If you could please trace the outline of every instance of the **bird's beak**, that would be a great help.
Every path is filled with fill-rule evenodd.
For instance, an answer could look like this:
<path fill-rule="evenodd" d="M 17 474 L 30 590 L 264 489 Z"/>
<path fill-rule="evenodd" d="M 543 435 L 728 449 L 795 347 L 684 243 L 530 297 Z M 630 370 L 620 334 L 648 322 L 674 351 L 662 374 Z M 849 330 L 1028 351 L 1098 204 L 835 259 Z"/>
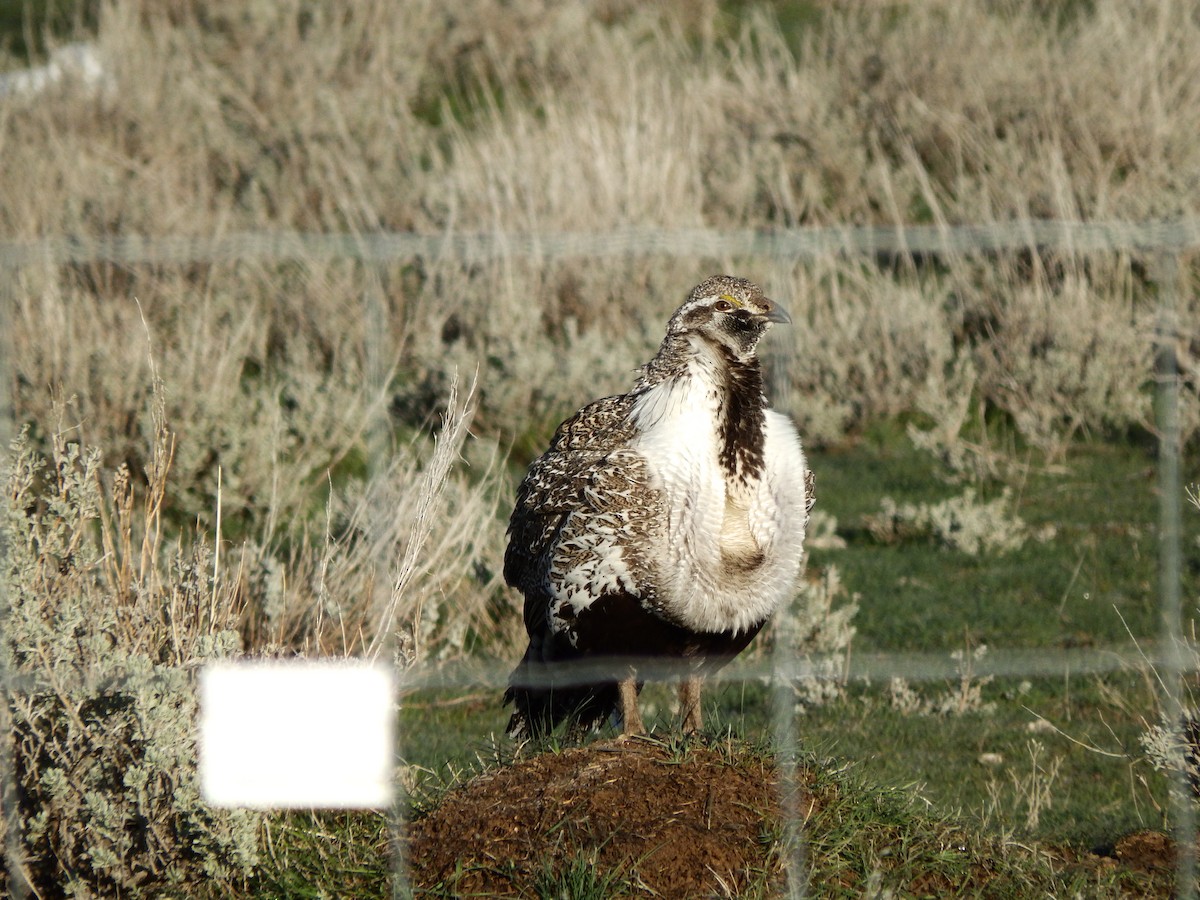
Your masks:
<path fill-rule="evenodd" d="M 770 322 L 782 324 L 789 324 L 793 321 L 790 315 L 781 305 L 773 301 L 769 301 L 769 308 L 765 315 L 766 320 Z"/>

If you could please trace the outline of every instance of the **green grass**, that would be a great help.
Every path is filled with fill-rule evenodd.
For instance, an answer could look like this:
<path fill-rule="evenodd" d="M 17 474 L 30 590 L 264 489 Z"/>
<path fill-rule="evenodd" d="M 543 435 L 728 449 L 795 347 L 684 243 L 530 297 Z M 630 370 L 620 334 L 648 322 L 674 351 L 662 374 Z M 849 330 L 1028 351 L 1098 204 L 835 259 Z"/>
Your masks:
<path fill-rule="evenodd" d="M 558 900 L 563 897 L 572 900 L 606 900 L 606 898 L 630 895 L 622 883 L 622 872 L 598 870 L 594 860 L 581 853 L 565 865 L 557 868 L 548 865 L 539 875 L 535 888 L 538 897 L 547 900 Z"/>
<path fill-rule="evenodd" d="M 296 899 L 336 896 L 367 898 L 392 897 L 392 860 L 390 855 L 388 822 L 384 816 L 374 813 L 294 812 L 272 816 L 263 862 L 246 894 L 260 898 Z"/>
<path fill-rule="evenodd" d="M 1086 443 L 1073 447 L 1064 472 L 1030 461 L 1025 473 L 1011 482 L 1017 512 L 1034 532 L 1049 525 L 1054 533 L 1048 540 L 1028 539 L 1022 548 L 1007 554 L 971 557 L 925 542 L 880 545 L 862 530 L 862 516 L 877 512 L 883 495 L 901 502 L 935 501 L 962 493 L 963 487 L 948 482 L 934 460 L 888 429 L 878 429 L 857 445 L 808 454 L 817 478 L 818 508 L 835 516 L 849 543 L 845 549 L 811 552 L 810 566 L 838 565 L 847 590 L 861 594 L 856 650 L 931 651 L 956 649 L 968 642 L 998 648 L 1101 646 L 1155 637 L 1160 627 L 1157 575 L 1159 502 L 1154 457 L 1141 447 L 1124 443 Z M 1199 556 L 1195 542 L 1186 542 L 1184 597 L 1200 597 Z M 1184 480 L 1195 480 L 1200 474 L 1194 458 Z M 999 485 L 981 490 L 983 500 L 999 493 Z"/>
<path fill-rule="evenodd" d="M 854 760 L 864 777 L 881 785 L 908 785 L 934 809 L 958 816 L 982 830 L 1011 832 L 1023 838 L 1095 849 L 1131 831 L 1164 825 L 1160 809 L 1165 803 L 1165 781 L 1140 760 L 1137 738 L 1143 727 L 1135 717 L 1103 707 L 1101 683 L 1082 678 L 1067 701 L 1060 685 L 1037 683 L 1029 694 L 1019 696 L 1016 683 L 992 683 L 984 694 L 996 704 L 992 712 L 974 712 L 956 716 L 920 716 L 888 708 L 878 689 L 808 713 L 798 724 L 802 742 L 838 759 Z M 1040 778 L 1052 791 L 1050 802 L 1040 810 L 1034 828 L 1027 827 L 1031 807 L 1024 793 Z M 1142 685 L 1110 678 L 1108 686 L 1151 703 Z M 1062 732 L 1036 730 L 1039 715 Z M 1034 764 L 1032 741 L 1042 745 L 1037 769 Z"/>
<path fill-rule="evenodd" d="M 813 2 L 790 0 L 776 0 L 766 3 L 743 0 L 723 0 L 720 7 L 724 17 L 724 24 L 730 33 L 736 34 L 736 29 L 742 26 L 750 14 L 755 11 L 766 11 L 778 22 L 781 32 L 787 39 L 791 48 L 796 51 L 801 45 L 801 39 L 805 33 L 815 28 L 822 22 L 823 14 L 822 4 Z"/>

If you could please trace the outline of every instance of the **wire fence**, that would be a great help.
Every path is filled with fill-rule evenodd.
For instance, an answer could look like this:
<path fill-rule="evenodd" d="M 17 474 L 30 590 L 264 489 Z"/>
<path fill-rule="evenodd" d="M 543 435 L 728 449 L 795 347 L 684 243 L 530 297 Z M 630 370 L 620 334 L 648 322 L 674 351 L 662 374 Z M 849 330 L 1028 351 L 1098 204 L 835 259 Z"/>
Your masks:
<path fill-rule="evenodd" d="M 394 262 L 415 258 L 456 260 L 467 264 L 506 257 L 552 260 L 576 257 L 758 257 L 806 260 L 824 256 L 930 255 L 935 256 L 1042 249 L 1068 254 L 1117 251 L 1177 254 L 1200 247 L 1200 217 L 1138 223 L 1035 220 L 980 225 L 858 226 L 775 229 L 675 229 L 632 227 L 600 232 L 554 233 L 469 233 L 421 234 L 404 232 L 351 234 L 245 233 L 198 237 L 146 237 L 134 235 L 47 238 L 34 241 L 0 242 L 0 269 L 30 265 L 98 262 L 161 265 L 253 261 L 353 259 L 368 262 Z"/>
<path fill-rule="evenodd" d="M 7 313 L 22 267 L 97 263 L 165 266 L 227 262 L 343 259 L 378 265 L 419 258 L 470 263 L 514 257 L 546 260 L 656 256 L 736 258 L 801 261 L 836 255 L 852 257 L 941 257 L 1035 251 L 1062 253 L 1130 253 L 1145 257 L 1149 277 L 1158 287 L 1157 371 L 1147 374 L 1157 385 L 1160 518 L 1158 581 L 1162 631 L 1156 644 L 1113 649 L 994 649 L 974 664 L 975 675 L 1029 678 L 1110 672 L 1138 665 L 1153 665 L 1161 678 L 1164 708 L 1178 722 L 1184 711 L 1183 678 L 1193 669 L 1195 656 L 1183 630 L 1184 599 L 1181 595 L 1182 484 L 1178 414 L 1180 375 L 1175 353 L 1179 337 L 1183 257 L 1200 248 L 1200 218 L 1147 223 L 1036 221 L 961 226 L 851 227 L 750 230 L 628 228 L 596 233 L 511 234 L 343 234 L 239 233 L 209 237 L 152 237 L 53 238 L 21 242 L 0 242 L 0 308 Z M 794 656 L 778 641 L 772 658 L 735 662 L 725 678 L 769 682 L 775 693 L 773 728 L 784 786 L 792 779 L 798 745 L 792 686 L 797 680 L 829 678 L 829 659 Z M 890 654 L 838 657 L 838 678 L 882 682 L 897 676 L 913 681 L 955 678 L 955 663 L 940 654 Z M 484 688 L 500 691 L 508 678 L 509 666 L 413 666 L 394 673 L 399 690 Z M 1186 783 L 1172 791 L 1171 817 L 1179 849 L 1176 888 L 1179 896 L 1195 895 L 1195 821 Z M 0 794 L 9 826 L 6 859 L 14 895 L 23 897 L 10 739 L 0 740 Z M 799 898 L 807 893 L 802 829 L 794 808 L 787 824 L 794 849 L 788 895 Z M 7 697 L 44 687 L 28 676 L 0 670 L 0 691 Z M 13 399 L 3 392 L 0 396 L 0 436 L 6 445 L 13 435 Z M 9 327 L 0 327 L 0 371 L 9 372 L 20 349 L 9 345 Z M 404 862 L 398 855 L 394 869 L 394 893 L 399 897 L 408 891 Z M 12 736 L 8 702 L 0 705 L 0 732 Z M 113 690 L 113 684 L 79 684 L 79 690 Z"/>

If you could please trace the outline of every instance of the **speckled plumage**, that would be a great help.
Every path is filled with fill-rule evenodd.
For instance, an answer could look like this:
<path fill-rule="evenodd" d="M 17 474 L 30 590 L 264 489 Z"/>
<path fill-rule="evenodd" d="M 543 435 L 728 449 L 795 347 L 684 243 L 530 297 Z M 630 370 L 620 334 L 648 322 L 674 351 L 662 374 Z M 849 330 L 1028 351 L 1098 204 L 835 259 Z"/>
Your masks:
<path fill-rule="evenodd" d="M 506 699 L 516 706 L 508 730 L 515 736 L 543 733 L 565 720 L 591 728 L 619 709 L 624 732 L 639 731 L 637 657 L 686 658 L 684 728 L 700 726 L 699 680 L 739 653 L 794 590 L 802 562 L 804 533 L 813 498 L 812 480 L 793 424 L 767 407 L 756 346 L 769 323 L 791 320 L 749 280 L 718 275 L 699 284 L 670 319 L 665 338 L 628 393 L 591 402 L 559 426 L 547 451 L 533 463 L 517 492 L 504 565 L 505 579 L 525 596 L 524 619 L 531 643 L 511 679 Z M 590 664 L 586 676 L 573 676 L 562 665 L 575 660 Z"/>

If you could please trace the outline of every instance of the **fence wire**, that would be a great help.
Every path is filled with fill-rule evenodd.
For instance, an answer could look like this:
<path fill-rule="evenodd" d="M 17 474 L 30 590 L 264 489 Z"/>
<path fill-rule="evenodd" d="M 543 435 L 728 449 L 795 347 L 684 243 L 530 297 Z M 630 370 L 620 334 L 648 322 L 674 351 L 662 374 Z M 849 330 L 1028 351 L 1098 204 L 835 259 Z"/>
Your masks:
<path fill-rule="evenodd" d="M 457 260 L 468 264 L 509 257 L 545 259 L 651 256 L 694 258 L 759 257 L 803 260 L 824 256 L 954 255 L 1045 248 L 1068 254 L 1105 251 L 1180 252 L 1200 247 L 1200 217 L 1138 223 L 1041 220 L 954 226 L 858 226 L 776 229 L 675 229 L 632 227 L 601 232 L 553 233 L 468 233 L 422 234 L 407 232 L 323 234 L 289 232 L 248 233 L 195 237 L 154 237 L 131 235 L 44 238 L 39 240 L 0 242 L 0 269 L 40 264 L 97 263 L 161 265 L 299 259 L 326 260 L 347 259 L 378 263 L 417 258 Z"/>
<path fill-rule="evenodd" d="M 1023 221 L 975 225 L 859 226 L 765 230 L 671 229 L 639 227 L 580 233 L 369 234 L 235 233 L 213 236 L 152 237 L 144 236 L 62 237 L 0 242 L 0 317 L 11 314 L 22 267 L 66 264 L 170 265 L 308 260 L 351 260 L 375 265 L 415 259 L 457 261 L 468 264 L 506 258 L 558 259 L 631 257 L 740 258 L 804 261 L 829 256 L 904 257 L 976 255 L 1040 249 L 1064 254 L 1119 252 L 1146 255 L 1159 298 L 1157 372 L 1156 421 L 1159 435 L 1160 551 L 1159 558 L 1160 636 L 1157 644 L 1099 649 L 993 649 L 971 663 L 975 677 L 1065 677 L 1153 666 L 1162 679 L 1165 708 L 1177 718 L 1184 713 L 1183 678 L 1194 670 L 1195 648 L 1184 636 L 1181 588 L 1181 482 L 1178 418 L 1179 369 L 1173 353 L 1179 336 L 1179 295 L 1183 256 L 1200 248 L 1200 217 L 1154 222 Z M 736 661 L 719 679 L 739 681 L 758 680 L 773 686 L 773 720 L 791 858 L 787 896 L 806 896 L 805 849 L 794 786 L 797 739 L 792 685 L 802 680 L 835 677 L 855 682 L 944 680 L 959 677 L 958 663 L 944 655 L 911 653 L 839 656 L 832 677 L 828 657 L 799 657 L 778 649 L 771 657 Z M 36 679 L 0 669 L 0 731 L 0 803 L 8 829 L 4 851 L 12 896 L 27 897 L 20 851 L 8 697 L 45 688 Z M 471 663 L 458 665 L 415 665 L 396 673 L 400 693 L 424 689 L 503 688 L 511 666 Z M 1195 896 L 1195 815 L 1183 775 L 1172 794 L 1172 822 L 1179 849 L 1175 890 L 1180 897 Z M 5 447 L 14 434 L 13 401 L 9 393 L 13 355 L 7 322 L 0 319 L 0 370 L 6 373 L 0 395 L 0 438 Z M 380 273 L 362 300 L 370 334 L 381 335 L 383 286 Z M 397 850 L 393 868 L 393 895 L 409 894 L 403 855 Z M 381 347 L 368 346 L 368 379 L 383 382 Z M 402 847 L 403 818 L 398 801 L 393 813 L 394 847 Z M 101 693 L 120 689 L 120 683 L 79 683 L 78 688 Z M 372 466 L 387 445 L 377 434 L 370 436 Z M 0 596 L 0 625 L 8 600 Z M 585 665 L 576 675 L 584 681 L 590 676 Z"/>

